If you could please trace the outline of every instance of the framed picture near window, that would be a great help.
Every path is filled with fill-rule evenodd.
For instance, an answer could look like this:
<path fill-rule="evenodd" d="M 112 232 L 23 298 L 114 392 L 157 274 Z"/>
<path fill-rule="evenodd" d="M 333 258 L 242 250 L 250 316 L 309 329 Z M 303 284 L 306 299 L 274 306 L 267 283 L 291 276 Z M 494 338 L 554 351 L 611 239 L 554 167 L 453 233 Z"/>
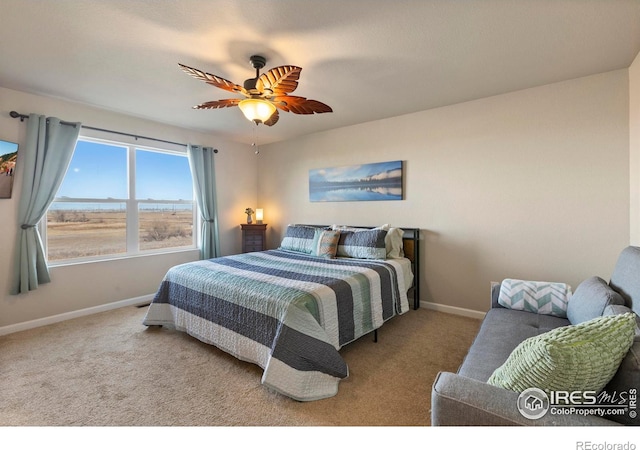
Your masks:
<path fill-rule="evenodd" d="M 18 151 L 18 144 L 16 143 L 0 140 L 0 198 L 11 198 L 14 177 Z"/>

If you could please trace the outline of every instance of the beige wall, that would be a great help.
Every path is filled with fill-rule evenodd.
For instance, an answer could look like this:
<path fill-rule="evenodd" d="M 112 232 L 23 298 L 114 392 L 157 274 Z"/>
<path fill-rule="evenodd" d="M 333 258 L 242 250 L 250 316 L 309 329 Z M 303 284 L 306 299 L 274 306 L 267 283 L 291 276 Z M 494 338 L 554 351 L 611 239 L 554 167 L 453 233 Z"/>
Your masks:
<path fill-rule="evenodd" d="M 23 326 L 18 324 L 36 325 L 54 316 L 68 317 L 80 310 L 97 311 L 128 300 L 153 294 L 166 270 L 173 265 L 199 258 L 197 251 L 180 252 L 157 256 L 149 256 L 51 268 L 52 281 L 29 293 L 13 296 L 9 294 L 13 271 L 14 245 L 17 234 L 17 207 L 21 189 L 20 152 L 25 151 L 26 123 L 10 118 L 9 111 L 15 110 L 25 114 L 35 113 L 58 117 L 70 121 L 80 121 L 87 125 L 183 143 L 191 142 L 220 149 L 216 157 L 219 212 L 222 253 L 227 254 L 240 252 L 239 224 L 246 217 L 243 213 L 245 207 L 256 204 L 257 181 L 255 176 L 257 160 L 252 149 L 248 146 L 222 141 L 213 136 L 55 99 L 0 88 L 0 139 L 19 143 L 19 157 L 12 199 L 0 199 L 0 300 L 0 333 L 15 331 Z M 93 132 L 92 136 L 108 139 L 127 139 L 117 136 Z M 153 142 L 139 141 L 152 146 Z"/>
<path fill-rule="evenodd" d="M 640 53 L 629 68 L 629 117 L 630 139 L 630 215 L 631 245 L 640 246 Z"/>
<path fill-rule="evenodd" d="M 408 115 L 334 130 L 262 147 L 259 164 L 259 205 L 265 209 L 265 219 L 270 225 L 269 244 L 276 247 L 288 222 L 369 225 L 388 224 L 422 228 L 422 301 L 454 312 L 485 311 L 489 308 L 489 282 L 507 277 L 569 282 L 575 288 L 580 281 L 595 274 L 607 279 L 620 250 L 629 243 L 629 109 L 628 70 L 620 70 Z M 406 166 L 406 199 L 402 201 L 374 202 L 312 203 L 308 202 L 308 169 L 403 159 Z"/>
<path fill-rule="evenodd" d="M 69 102 L 0 88 L 0 139 L 18 142 L 23 150 L 26 125 L 8 116 L 10 110 L 56 116 L 89 125 L 180 142 L 193 142 L 221 149 L 216 158 L 223 255 L 240 251 L 239 225 L 245 218 L 243 211 L 248 206 L 264 208 L 271 247 L 277 246 L 288 222 L 375 224 L 387 223 L 422 228 L 422 303 L 449 311 L 467 313 L 487 310 L 489 282 L 508 277 L 565 281 L 575 286 L 591 274 L 608 278 L 619 250 L 631 241 L 640 242 L 640 182 L 638 174 L 640 155 L 640 64 L 637 57 L 630 70 L 621 70 L 413 114 L 334 130 L 263 147 L 257 157 L 249 146 L 221 141 L 212 136 Z M 198 258 L 195 251 L 52 268 L 52 282 L 31 293 L 14 296 L 8 294 L 12 271 L 21 172 L 18 168 L 13 198 L 0 201 L 0 334 L 40 323 L 111 307 L 153 293 L 168 266 Z M 309 203 L 308 196 L 308 169 L 401 159 L 405 162 L 406 200 L 394 202 Z"/>

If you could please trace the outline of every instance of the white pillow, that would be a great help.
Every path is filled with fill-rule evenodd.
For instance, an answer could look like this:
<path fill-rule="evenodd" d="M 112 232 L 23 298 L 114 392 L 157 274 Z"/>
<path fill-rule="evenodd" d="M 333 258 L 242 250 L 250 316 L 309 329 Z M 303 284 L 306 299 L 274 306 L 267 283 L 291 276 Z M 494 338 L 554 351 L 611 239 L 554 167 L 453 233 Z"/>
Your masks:
<path fill-rule="evenodd" d="M 393 228 L 389 228 L 387 234 L 385 238 L 385 243 L 387 255 L 387 258 L 395 258 L 395 259 L 404 257 L 403 244 L 403 239 L 404 231 L 399 228 L 395 228 L 391 227 Z"/>

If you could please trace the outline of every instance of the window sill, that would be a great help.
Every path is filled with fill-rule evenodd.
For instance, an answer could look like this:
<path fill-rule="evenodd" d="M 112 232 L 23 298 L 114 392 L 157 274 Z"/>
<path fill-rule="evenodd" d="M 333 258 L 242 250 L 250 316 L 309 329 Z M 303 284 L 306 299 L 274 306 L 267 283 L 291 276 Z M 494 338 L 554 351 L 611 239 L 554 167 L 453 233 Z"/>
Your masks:
<path fill-rule="evenodd" d="M 65 267 L 78 265 L 100 263 L 143 258 L 158 257 L 175 254 L 183 254 L 193 252 L 198 253 L 199 249 L 196 247 L 184 247 L 186 248 L 174 249 L 161 252 L 157 251 L 141 252 L 136 254 L 120 255 L 106 255 L 99 257 L 81 258 L 70 260 L 63 260 L 51 262 L 47 264 L 49 268 Z"/>

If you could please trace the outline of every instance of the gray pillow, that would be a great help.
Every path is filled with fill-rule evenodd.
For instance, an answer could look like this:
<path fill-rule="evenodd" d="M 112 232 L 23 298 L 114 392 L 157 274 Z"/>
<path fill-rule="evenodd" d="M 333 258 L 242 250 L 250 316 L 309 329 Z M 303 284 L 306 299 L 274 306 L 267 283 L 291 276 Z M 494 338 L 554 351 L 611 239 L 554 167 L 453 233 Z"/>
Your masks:
<path fill-rule="evenodd" d="M 337 257 L 345 257 L 365 259 L 378 259 L 382 260 L 386 259 L 386 251 L 385 238 L 388 231 L 379 229 L 370 229 L 372 230 L 354 231 L 341 231 L 337 252 Z"/>
<path fill-rule="evenodd" d="M 288 225 L 285 236 L 282 241 L 279 249 L 286 250 L 308 254 L 312 253 L 315 234 L 317 228 L 313 227 L 297 225 Z"/>
<path fill-rule="evenodd" d="M 603 315 L 605 308 L 610 305 L 624 305 L 624 299 L 615 291 L 600 277 L 594 276 L 583 281 L 574 292 L 568 303 L 567 310 L 567 319 L 574 325 L 590 320 Z"/>
<path fill-rule="evenodd" d="M 602 316 L 622 314 L 629 312 L 633 312 L 629 307 L 622 305 L 608 305 L 604 310 Z M 637 342 L 640 342 L 640 316 L 636 315 L 635 317 L 636 321 L 635 338 L 633 339 Z"/>

